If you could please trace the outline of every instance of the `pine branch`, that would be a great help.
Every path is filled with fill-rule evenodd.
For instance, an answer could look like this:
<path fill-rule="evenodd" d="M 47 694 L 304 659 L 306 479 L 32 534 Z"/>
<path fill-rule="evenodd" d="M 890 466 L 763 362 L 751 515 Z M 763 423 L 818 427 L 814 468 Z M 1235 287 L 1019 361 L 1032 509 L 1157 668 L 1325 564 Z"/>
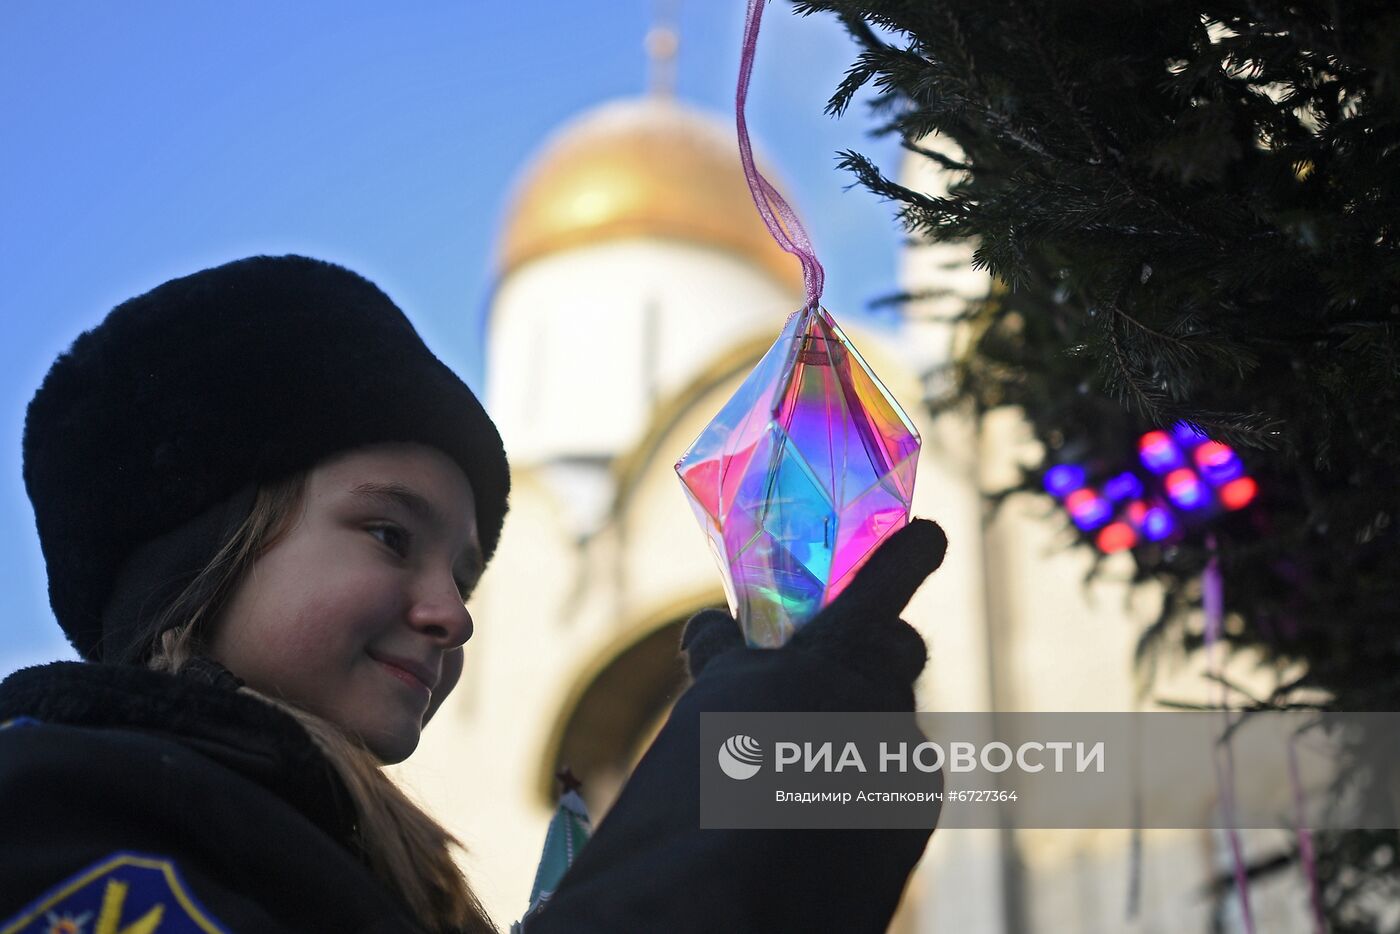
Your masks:
<path fill-rule="evenodd" d="M 994 274 L 994 290 L 957 314 L 967 347 L 928 402 L 932 412 L 1019 407 L 1048 456 L 1115 470 L 1132 461 L 1135 436 L 1183 420 L 1237 449 L 1261 491 L 1254 506 L 1218 518 L 1212 527 L 1227 571 L 1226 608 L 1241 624 L 1221 636 L 1230 650 L 1250 649 L 1272 664 L 1302 665 L 1305 674 L 1250 702 L 1252 710 L 1313 708 L 1293 700 L 1306 690 L 1340 709 L 1398 709 L 1400 644 L 1393 636 L 1400 603 L 1400 311 L 1400 19 L 1384 0 L 1145 2 L 1113 5 L 1035 0 L 800 0 L 798 10 L 835 12 L 862 49 L 831 101 L 843 113 L 859 88 L 873 90 L 871 121 L 937 170 L 956 174 L 946 195 L 913 191 L 853 152 L 841 156 L 856 182 L 892 202 L 897 216 L 921 240 L 967 243 L 975 265 Z M 1183 621 L 1199 608 L 1205 545 L 1199 529 L 1132 549 L 1134 582 L 1161 586 L 1161 613 L 1140 635 L 1134 659 L 1146 697 L 1161 656 L 1199 651 L 1202 637 Z M 1400 847 L 1400 834 L 1320 835 L 1319 869 L 1329 888 L 1329 924 L 1339 933 L 1377 929 L 1373 906 L 1400 894 L 1400 863 L 1375 863 L 1379 847 Z M 1030 471 L 995 499 L 1039 489 L 1039 471 Z M 927 141 L 933 133 L 957 146 L 956 159 Z"/>

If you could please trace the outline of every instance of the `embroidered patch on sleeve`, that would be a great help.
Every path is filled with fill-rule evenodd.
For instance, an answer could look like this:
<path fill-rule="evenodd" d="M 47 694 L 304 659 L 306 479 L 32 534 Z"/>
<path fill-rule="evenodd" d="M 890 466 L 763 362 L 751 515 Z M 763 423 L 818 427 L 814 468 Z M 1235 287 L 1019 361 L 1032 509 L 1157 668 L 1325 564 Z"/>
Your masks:
<path fill-rule="evenodd" d="M 9 920 L 0 922 L 0 934 L 200 934 L 229 934 L 189 894 L 172 861 L 164 858 L 119 852 L 67 879 Z"/>
<path fill-rule="evenodd" d="M 36 726 L 41 725 L 41 721 L 31 717 L 25 716 L 20 716 L 8 720 L 0 721 L 0 731 L 8 729 L 29 726 Z"/>

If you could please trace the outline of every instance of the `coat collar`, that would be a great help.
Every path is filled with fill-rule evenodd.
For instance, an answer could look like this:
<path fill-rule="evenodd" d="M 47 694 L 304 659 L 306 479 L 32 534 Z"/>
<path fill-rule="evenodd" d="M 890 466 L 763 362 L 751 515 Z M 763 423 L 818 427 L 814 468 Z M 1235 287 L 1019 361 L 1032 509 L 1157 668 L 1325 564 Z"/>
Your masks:
<path fill-rule="evenodd" d="M 269 789 L 286 800 L 334 838 L 359 854 L 353 804 L 337 773 L 296 720 L 270 704 L 236 690 L 243 682 L 211 659 L 195 659 L 176 675 L 136 667 L 84 662 L 58 662 L 21 669 L 0 682 L 0 722 L 20 716 L 71 726 L 141 730 L 166 735 Z"/>

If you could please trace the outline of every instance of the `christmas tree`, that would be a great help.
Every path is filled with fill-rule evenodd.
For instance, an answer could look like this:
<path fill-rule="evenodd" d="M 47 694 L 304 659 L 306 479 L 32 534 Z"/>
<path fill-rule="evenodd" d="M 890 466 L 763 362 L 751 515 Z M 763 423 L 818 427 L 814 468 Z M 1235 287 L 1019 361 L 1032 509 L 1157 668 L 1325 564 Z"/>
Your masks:
<path fill-rule="evenodd" d="M 973 339 L 937 409 L 964 406 L 979 414 L 1007 404 L 1022 409 L 1049 455 L 1017 489 L 1040 490 L 1045 469 L 1058 461 L 1113 465 L 1141 433 L 1184 422 L 1238 449 L 1260 491 L 1256 506 L 1229 515 L 1212 527 L 1226 587 L 1227 642 L 1302 672 L 1253 705 L 1266 708 L 1317 702 L 1336 710 L 1400 710 L 1400 553 L 1396 533 L 1400 463 L 1400 11 L 1386 2 L 975 2 L 971 0 L 795 0 L 797 11 L 836 14 L 863 48 L 828 107 L 841 115 L 861 87 L 872 87 L 879 126 L 955 179 L 946 195 L 934 196 L 899 185 L 890 171 L 851 151 L 842 160 L 866 187 L 894 201 L 909 233 L 925 241 L 969 241 L 995 287 L 962 315 Z M 1321 834 L 1319 860 L 1329 921 L 1334 932 L 1377 931 L 1400 886 L 1400 841 L 1394 831 Z M 1142 634 L 1139 657 L 1147 669 L 1158 652 L 1199 649 L 1200 578 L 1211 552 L 1200 532 L 1132 549 L 1138 581 L 1157 580 L 1165 593 L 1159 619 Z"/>

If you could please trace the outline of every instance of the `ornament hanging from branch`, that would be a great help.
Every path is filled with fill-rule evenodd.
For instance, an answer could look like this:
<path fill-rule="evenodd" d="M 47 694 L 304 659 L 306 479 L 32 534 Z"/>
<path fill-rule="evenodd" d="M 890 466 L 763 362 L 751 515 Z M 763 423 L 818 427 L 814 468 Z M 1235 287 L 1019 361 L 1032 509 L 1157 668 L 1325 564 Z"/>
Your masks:
<path fill-rule="evenodd" d="M 790 316 L 776 342 L 676 464 L 676 471 L 718 564 L 728 602 L 751 647 L 777 647 L 837 596 L 882 541 L 909 521 L 920 438 L 910 421 L 820 302 L 825 276 L 805 229 L 788 203 L 755 166 L 744 113 L 762 10 L 762 0 L 749 0 L 736 100 L 736 119 L 741 160 L 756 207 L 776 241 L 803 265 L 805 304 Z"/>

